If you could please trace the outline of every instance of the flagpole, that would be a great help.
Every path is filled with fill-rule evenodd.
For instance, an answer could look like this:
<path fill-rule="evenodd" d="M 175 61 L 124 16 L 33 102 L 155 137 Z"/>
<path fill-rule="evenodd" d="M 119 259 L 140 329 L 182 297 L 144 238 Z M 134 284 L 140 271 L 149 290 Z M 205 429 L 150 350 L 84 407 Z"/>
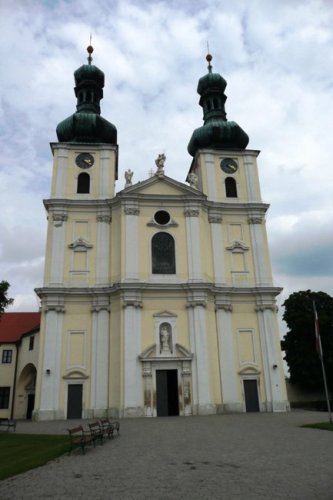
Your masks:
<path fill-rule="evenodd" d="M 318 354 L 320 359 L 322 370 L 324 385 L 328 412 L 329 422 L 331 424 L 333 423 L 332 418 L 328 389 L 327 384 L 326 373 L 323 358 L 323 352 L 321 343 L 321 339 L 319 329 L 319 322 L 315 304 L 315 301 L 313 301 L 313 307 L 315 319 L 315 328 L 316 346 Z"/>

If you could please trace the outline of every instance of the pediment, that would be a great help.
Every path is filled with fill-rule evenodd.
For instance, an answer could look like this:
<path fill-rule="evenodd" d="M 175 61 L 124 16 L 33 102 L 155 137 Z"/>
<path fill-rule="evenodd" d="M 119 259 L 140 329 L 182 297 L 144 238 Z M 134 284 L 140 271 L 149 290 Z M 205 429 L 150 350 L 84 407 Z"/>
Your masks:
<path fill-rule="evenodd" d="M 137 358 L 141 361 L 165 361 L 166 359 L 175 360 L 192 360 L 193 354 L 186 348 L 180 344 L 175 343 L 174 347 L 174 351 L 172 355 L 163 357 L 157 354 L 157 346 L 158 345 L 154 344 L 145 349 Z"/>
<path fill-rule="evenodd" d="M 153 314 L 153 317 L 166 318 L 177 317 L 177 313 L 176 315 L 175 313 L 166 310 Z"/>
<path fill-rule="evenodd" d="M 188 195 L 200 198 L 205 197 L 202 192 L 188 185 L 164 175 L 154 175 L 146 180 L 132 185 L 119 192 L 117 196 L 126 197 L 127 194 L 132 196 L 133 194 L 148 195 L 152 196 L 157 195 L 173 196 Z"/>
<path fill-rule="evenodd" d="M 79 238 L 75 240 L 75 241 L 68 245 L 68 248 L 72 249 L 77 252 L 85 252 L 93 247 L 93 245 L 91 244 L 83 238 Z"/>
<path fill-rule="evenodd" d="M 259 370 L 255 367 L 251 365 L 246 365 L 248 366 L 244 366 L 238 373 L 243 376 L 248 375 L 255 375 L 257 376 L 261 374 L 261 371 Z"/>
<path fill-rule="evenodd" d="M 80 370 L 72 370 L 64 376 L 63 375 L 63 379 L 85 379 L 89 378 L 87 375 Z"/>

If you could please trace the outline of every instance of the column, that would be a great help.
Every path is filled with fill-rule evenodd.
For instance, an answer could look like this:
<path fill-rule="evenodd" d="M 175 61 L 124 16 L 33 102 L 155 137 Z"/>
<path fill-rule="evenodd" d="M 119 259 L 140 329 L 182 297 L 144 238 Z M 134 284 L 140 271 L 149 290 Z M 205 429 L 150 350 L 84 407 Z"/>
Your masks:
<path fill-rule="evenodd" d="M 278 335 L 276 323 L 276 305 L 263 305 L 256 307 L 258 318 L 264 373 L 264 377 L 266 390 L 266 407 L 267 411 L 286 411 L 289 407 L 286 395 L 283 370 L 281 360 L 281 352 L 277 348 L 277 341 L 276 336 Z"/>
<path fill-rule="evenodd" d="M 210 224 L 212 240 L 213 263 L 214 267 L 214 280 L 216 285 L 220 285 L 225 284 L 225 254 L 224 249 L 222 227 L 221 228 L 222 219 L 221 215 L 210 211 L 209 213 L 208 220 Z"/>
<path fill-rule="evenodd" d="M 44 349 L 43 364 L 41 367 L 41 392 L 40 407 L 38 411 L 38 419 L 43 420 L 64 419 L 64 410 L 60 408 L 60 383 L 62 378 L 61 367 L 62 342 L 63 330 L 63 315 L 65 311 L 64 306 L 46 306 L 44 311 L 45 317 L 45 329 L 43 351 Z"/>
<path fill-rule="evenodd" d="M 141 314 L 142 302 L 137 300 L 125 299 L 124 302 L 124 363 L 123 370 L 124 376 L 123 399 L 123 417 L 140 416 L 144 416 L 143 400 L 142 377 L 140 363 L 138 357 L 141 351 Z"/>
<path fill-rule="evenodd" d="M 92 357 L 91 380 L 91 403 L 92 417 L 100 417 L 105 416 L 105 412 L 108 408 L 109 390 L 109 312 L 108 298 L 104 298 L 105 305 L 100 304 L 100 297 L 98 303 L 92 306 Z"/>
<path fill-rule="evenodd" d="M 216 303 L 216 310 L 217 332 L 218 340 L 219 362 L 221 385 L 221 399 L 224 411 L 231 412 L 239 412 L 243 411 L 243 406 L 239 396 L 239 382 L 235 364 L 235 349 L 232 325 L 232 305 L 227 303 Z"/>
<path fill-rule="evenodd" d="M 188 277 L 189 281 L 202 281 L 202 268 L 201 259 L 200 242 L 199 219 L 199 209 L 191 207 L 189 207 L 184 210 L 184 214 L 186 218 L 187 251 L 188 261 Z"/>
<path fill-rule="evenodd" d="M 139 278 L 138 255 L 138 223 L 140 210 L 136 207 L 132 206 L 127 206 L 124 210 L 125 216 L 126 214 L 125 221 L 125 281 L 137 281 Z"/>
<path fill-rule="evenodd" d="M 97 215 L 97 234 L 96 257 L 96 284 L 105 284 L 109 283 L 110 249 L 111 249 L 110 238 L 110 224 L 112 219 L 110 213 L 101 213 Z"/>
<path fill-rule="evenodd" d="M 206 321 L 206 300 L 195 299 L 189 301 L 187 305 L 189 317 L 190 339 L 191 351 L 195 354 L 192 365 L 193 381 L 193 413 L 201 415 L 216 413 L 216 405 L 212 403 L 211 398 L 208 351 Z"/>

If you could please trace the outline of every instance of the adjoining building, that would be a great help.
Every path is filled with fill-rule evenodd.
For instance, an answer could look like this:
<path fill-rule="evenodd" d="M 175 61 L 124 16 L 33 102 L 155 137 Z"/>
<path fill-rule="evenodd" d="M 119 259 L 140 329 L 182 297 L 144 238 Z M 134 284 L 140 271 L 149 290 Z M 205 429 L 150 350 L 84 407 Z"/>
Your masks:
<path fill-rule="evenodd" d="M 282 290 L 273 285 L 265 222 L 268 205 L 262 202 L 257 167 L 258 150 L 246 149 L 249 137 L 235 122 L 226 120 L 226 81 L 211 69 L 211 56 L 207 55 L 208 73 L 199 80 L 198 89 L 205 124 L 194 131 L 188 146 L 192 161 L 182 183 L 167 176 L 167 160 L 162 153 L 156 160 L 156 172 L 143 182 L 133 183 L 133 171 L 125 172 L 125 188 L 115 193 L 115 182 L 118 178 L 118 148 L 116 127 L 100 115 L 100 101 L 103 97 L 104 73 L 92 63 L 92 47 L 88 47 L 88 62 L 75 71 L 76 112 L 57 126 L 58 142 L 51 144 L 54 159 L 50 199 L 43 200 L 48 216 L 48 228 L 44 283 L 37 291 L 42 305 L 39 366 L 34 417 L 39 420 L 72 418 L 185 415 L 254 411 L 284 411 L 288 409 L 276 314 L 276 297 Z"/>
<path fill-rule="evenodd" d="M 14 419 L 30 419 L 34 408 L 36 379 L 38 364 L 39 339 L 40 313 L 30 312 L 4 313 L 0 315 L 0 418 Z"/>

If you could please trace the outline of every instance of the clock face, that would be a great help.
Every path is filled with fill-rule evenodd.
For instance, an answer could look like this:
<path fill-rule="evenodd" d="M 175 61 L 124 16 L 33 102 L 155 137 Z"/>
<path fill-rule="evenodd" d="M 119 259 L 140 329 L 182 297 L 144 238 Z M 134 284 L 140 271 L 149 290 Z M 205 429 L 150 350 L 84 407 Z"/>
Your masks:
<path fill-rule="evenodd" d="M 89 168 L 94 165 L 94 160 L 93 156 L 89 153 L 83 152 L 84 153 L 80 153 L 76 158 L 76 165 L 81 168 L 85 169 Z"/>
<path fill-rule="evenodd" d="M 220 167 L 221 165 L 221 168 L 225 173 L 232 174 L 236 172 L 238 168 L 237 162 L 234 160 L 230 158 L 224 158 L 221 162 Z"/>

